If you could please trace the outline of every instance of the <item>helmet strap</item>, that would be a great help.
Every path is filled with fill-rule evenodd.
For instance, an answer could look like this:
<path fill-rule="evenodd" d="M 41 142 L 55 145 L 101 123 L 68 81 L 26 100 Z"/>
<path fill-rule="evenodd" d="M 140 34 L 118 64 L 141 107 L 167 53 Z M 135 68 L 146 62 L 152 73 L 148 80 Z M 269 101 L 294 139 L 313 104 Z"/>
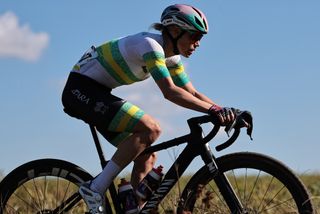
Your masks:
<path fill-rule="evenodd" d="M 175 55 L 179 55 L 180 53 L 179 48 L 178 50 L 178 46 L 177 44 L 179 39 L 183 36 L 186 31 L 182 29 L 181 30 L 180 34 L 175 38 L 174 38 L 168 30 L 167 28 L 164 28 L 164 30 L 169 37 L 173 45 L 173 52 Z"/>

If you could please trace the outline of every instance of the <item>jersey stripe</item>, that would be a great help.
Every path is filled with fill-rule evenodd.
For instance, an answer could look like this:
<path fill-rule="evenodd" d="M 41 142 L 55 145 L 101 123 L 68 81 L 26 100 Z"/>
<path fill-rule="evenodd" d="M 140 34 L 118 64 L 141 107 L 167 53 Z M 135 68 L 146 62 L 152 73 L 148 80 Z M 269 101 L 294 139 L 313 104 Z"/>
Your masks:
<path fill-rule="evenodd" d="M 190 81 L 187 75 L 184 71 L 184 68 L 182 62 L 180 62 L 174 66 L 172 66 L 168 67 L 170 74 L 175 84 L 176 85 L 180 87 L 184 86 L 185 85 Z"/>
<path fill-rule="evenodd" d="M 169 72 L 170 70 L 170 75 L 173 76 L 177 75 L 183 72 L 184 72 L 184 68 L 182 62 L 180 61 L 179 63 L 173 66 L 168 66 Z"/>
<path fill-rule="evenodd" d="M 126 130 L 126 129 L 129 124 L 131 117 L 137 113 L 139 109 L 139 108 L 133 105 L 129 106 L 127 106 L 127 114 L 124 114 L 121 119 L 116 131 L 121 131 Z"/>
<path fill-rule="evenodd" d="M 127 64 L 121 53 L 119 49 L 119 45 L 118 44 L 119 40 L 116 40 L 111 42 L 111 47 L 113 59 L 120 59 L 117 61 L 120 67 L 124 73 L 130 80 L 134 82 L 139 81 L 140 81 L 140 79 L 136 77 Z"/>
<path fill-rule="evenodd" d="M 190 81 L 186 73 L 184 72 L 180 74 L 172 77 L 173 81 L 175 84 L 176 85 L 180 87 L 181 87 L 185 86 L 189 81 L 190 83 Z"/>
<path fill-rule="evenodd" d="M 143 57 L 147 68 L 150 73 L 155 80 L 156 81 L 163 78 L 170 76 L 170 74 L 167 67 L 166 66 L 165 59 L 163 54 L 159 52 L 149 52 L 143 55 Z"/>
<path fill-rule="evenodd" d="M 130 70 L 128 66 L 122 56 L 119 50 L 118 45 L 118 40 L 115 40 L 108 42 L 97 48 L 97 50 L 99 54 L 99 61 L 106 69 L 109 73 L 118 83 L 123 84 L 130 84 L 139 80 Z"/>
<path fill-rule="evenodd" d="M 131 135 L 133 134 L 129 132 L 122 132 L 118 134 L 115 138 L 110 141 L 111 144 L 117 147 L 117 146 Z"/>
<path fill-rule="evenodd" d="M 108 130 L 117 132 L 121 132 L 126 131 L 130 132 L 136 124 L 141 118 L 144 114 L 144 112 L 136 106 L 128 102 L 126 102 L 117 113 L 109 125 Z"/>

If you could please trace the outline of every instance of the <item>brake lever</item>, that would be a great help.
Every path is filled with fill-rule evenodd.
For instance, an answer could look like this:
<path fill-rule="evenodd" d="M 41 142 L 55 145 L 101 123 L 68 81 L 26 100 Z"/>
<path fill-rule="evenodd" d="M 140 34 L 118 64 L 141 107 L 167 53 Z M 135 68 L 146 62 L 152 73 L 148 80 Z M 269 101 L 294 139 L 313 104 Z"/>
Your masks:
<path fill-rule="evenodd" d="M 237 120 L 235 119 L 232 124 L 229 125 L 225 127 L 224 131 L 225 131 L 228 137 L 230 137 L 230 134 L 233 128 L 235 127 Z"/>
<path fill-rule="evenodd" d="M 247 128 L 247 133 L 249 136 L 251 140 L 253 140 L 252 135 L 253 124 L 252 120 L 252 116 L 250 112 L 248 111 L 241 111 L 237 109 L 234 109 L 234 112 L 236 116 L 236 118 L 233 122 L 233 123 L 225 127 L 225 129 L 224 129 L 228 136 L 229 137 L 232 130 L 232 129 L 239 128 L 239 129 L 245 127 Z"/>

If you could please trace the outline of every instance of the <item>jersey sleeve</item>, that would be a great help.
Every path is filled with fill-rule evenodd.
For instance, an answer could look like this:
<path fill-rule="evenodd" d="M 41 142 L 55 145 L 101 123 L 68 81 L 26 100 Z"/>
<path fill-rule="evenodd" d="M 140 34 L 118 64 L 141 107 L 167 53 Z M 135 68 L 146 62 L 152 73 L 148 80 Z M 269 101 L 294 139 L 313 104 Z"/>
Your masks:
<path fill-rule="evenodd" d="M 165 78 L 171 77 L 173 81 L 177 86 L 181 87 L 185 85 L 190 81 L 187 75 L 184 70 L 184 68 L 179 55 L 174 56 L 166 59 L 165 56 L 164 51 L 162 47 L 159 43 L 154 40 L 150 38 L 146 38 L 145 43 L 145 49 L 143 55 L 143 59 L 146 65 L 146 69 L 151 75 L 155 81 Z"/>
<path fill-rule="evenodd" d="M 163 48 L 162 47 L 157 41 L 150 37 L 146 37 L 142 40 L 144 41 L 139 45 L 140 53 L 145 64 L 147 70 L 153 78 L 156 81 L 161 80 L 159 79 L 170 77 L 170 74 L 166 64 L 166 62 Z"/>
<path fill-rule="evenodd" d="M 163 53 L 155 51 L 150 51 L 152 52 L 148 52 L 143 55 L 143 60 L 145 61 L 147 70 L 148 70 L 155 81 L 157 81 L 163 78 L 166 78 L 170 76 L 170 73 L 166 65 L 164 55 Z"/>
<path fill-rule="evenodd" d="M 182 62 L 180 56 L 173 56 L 167 60 L 167 65 L 170 75 L 172 78 L 176 86 L 182 87 L 186 85 L 190 81 L 188 76 L 184 69 L 183 63 Z"/>

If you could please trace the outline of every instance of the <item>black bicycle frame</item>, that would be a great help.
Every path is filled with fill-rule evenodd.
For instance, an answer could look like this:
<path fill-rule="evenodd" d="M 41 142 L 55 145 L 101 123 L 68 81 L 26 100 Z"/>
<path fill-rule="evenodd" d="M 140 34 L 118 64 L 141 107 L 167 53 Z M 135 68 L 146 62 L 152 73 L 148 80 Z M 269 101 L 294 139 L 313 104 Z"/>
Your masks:
<path fill-rule="evenodd" d="M 162 150 L 182 144 L 187 143 L 186 147 L 183 150 L 165 175 L 160 185 L 147 202 L 140 212 L 141 213 L 150 213 L 151 210 L 155 209 L 176 183 L 196 156 L 201 156 L 201 157 L 215 181 L 221 193 L 230 209 L 231 213 L 243 213 L 243 207 L 232 188 L 226 176 L 222 173 L 220 173 L 213 154 L 207 142 L 212 139 L 216 135 L 219 130 L 219 126 L 214 126 L 213 130 L 205 137 L 203 137 L 203 132 L 200 124 L 203 123 L 196 118 L 188 119 L 188 123 L 191 131 L 190 134 L 186 135 L 149 147 L 143 152 L 140 155 L 150 154 Z M 106 165 L 107 161 L 106 161 L 102 150 L 100 141 L 99 141 L 95 127 L 90 125 L 90 127 L 98 153 L 102 168 Z M 122 213 L 116 189 L 113 182 L 109 188 L 111 197 L 117 213 Z M 109 205 L 105 208 L 111 211 L 110 203 L 106 203 Z"/>

